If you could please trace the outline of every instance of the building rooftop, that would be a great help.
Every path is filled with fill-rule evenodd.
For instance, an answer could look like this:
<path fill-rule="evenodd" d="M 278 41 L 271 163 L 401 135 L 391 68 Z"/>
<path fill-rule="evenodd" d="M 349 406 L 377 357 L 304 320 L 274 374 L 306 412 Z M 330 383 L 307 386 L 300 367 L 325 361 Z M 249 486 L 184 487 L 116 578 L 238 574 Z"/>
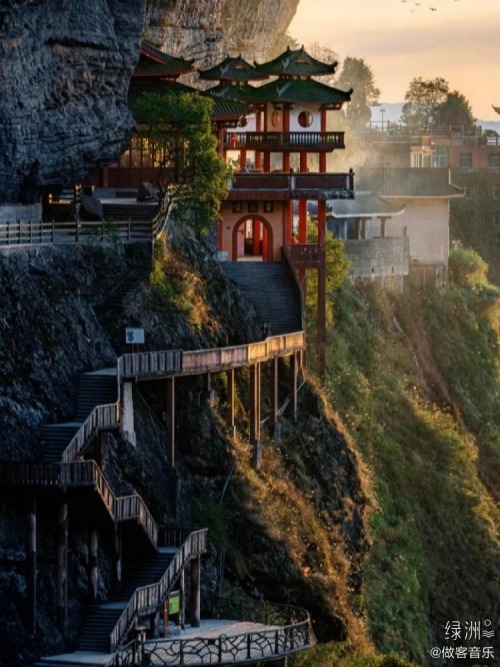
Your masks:
<path fill-rule="evenodd" d="M 254 63 L 257 71 L 265 74 L 286 77 L 306 77 L 326 75 L 335 73 L 337 63 L 325 63 L 318 60 L 305 51 L 303 47 L 296 50 L 291 50 L 288 46 L 287 50 L 272 60 L 263 64 Z"/>
<path fill-rule="evenodd" d="M 363 192 L 355 191 L 355 199 L 341 200 L 332 200 L 327 203 L 328 215 L 335 218 L 355 218 L 390 217 L 399 215 L 404 212 L 404 206 L 397 206 L 385 200 L 378 195 L 371 192 Z"/>
<path fill-rule="evenodd" d="M 364 168 L 358 171 L 356 175 L 356 189 L 361 192 L 372 192 L 382 197 L 389 198 L 456 198 L 463 197 L 463 189 L 450 183 L 450 170 L 445 168 Z"/>
<path fill-rule="evenodd" d="M 350 101 L 352 91 L 343 91 L 326 85 L 312 79 L 300 80 L 293 79 L 285 80 L 279 79 L 262 86 L 248 91 L 250 96 L 247 100 L 250 103 L 262 103 L 266 102 L 279 103 L 284 103 L 311 102 L 323 104 L 339 110 L 343 103 Z"/>
<path fill-rule="evenodd" d="M 191 61 L 169 55 L 165 53 L 145 42 L 141 42 L 140 57 L 138 62 L 134 70 L 133 77 L 161 77 L 176 78 L 182 74 L 192 72 L 194 69 Z"/>
<path fill-rule="evenodd" d="M 217 65 L 209 69 L 199 71 L 200 78 L 206 80 L 217 80 L 229 82 L 246 82 L 252 80 L 260 80 L 268 78 L 268 74 L 259 71 L 252 65 L 245 60 L 240 56 L 236 57 L 228 57 Z"/>

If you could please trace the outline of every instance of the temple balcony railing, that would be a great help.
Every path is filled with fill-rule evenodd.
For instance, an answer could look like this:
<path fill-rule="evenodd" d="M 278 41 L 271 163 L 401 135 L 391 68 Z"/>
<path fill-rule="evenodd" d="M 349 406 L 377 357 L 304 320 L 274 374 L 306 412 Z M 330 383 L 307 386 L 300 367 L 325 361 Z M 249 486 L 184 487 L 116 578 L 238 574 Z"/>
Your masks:
<path fill-rule="evenodd" d="M 296 173 L 274 172 L 267 173 L 237 172 L 231 181 L 227 199 L 231 201 L 238 200 L 305 200 L 354 199 L 354 176 L 353 172 L 343 173 Z"/>
<path fill-rule="evenodd" d="M 327 132 L 309 131 L 277 132 L 229 132 L 224 135 L 224 146 L 225 150 L 240 149 L 263 151 L 303 150 L 314 151 L 329 151 L 345 148 L 344 132 L 326 131 Z"/>

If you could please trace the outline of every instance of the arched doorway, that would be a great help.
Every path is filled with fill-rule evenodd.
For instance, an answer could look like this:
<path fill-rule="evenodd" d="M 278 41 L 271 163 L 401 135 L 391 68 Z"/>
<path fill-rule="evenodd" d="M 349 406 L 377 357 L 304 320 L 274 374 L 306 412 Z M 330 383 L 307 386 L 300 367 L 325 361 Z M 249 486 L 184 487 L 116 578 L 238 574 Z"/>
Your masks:
<path fill-rule="evenodd" d="M 234 225 L 232 235 L 232 261 L 256 260 L 269 261 L 273 261 L 273 232 L 271 224 L 264 217 L 257 215 L 247 215 L 239 219 Z"/>

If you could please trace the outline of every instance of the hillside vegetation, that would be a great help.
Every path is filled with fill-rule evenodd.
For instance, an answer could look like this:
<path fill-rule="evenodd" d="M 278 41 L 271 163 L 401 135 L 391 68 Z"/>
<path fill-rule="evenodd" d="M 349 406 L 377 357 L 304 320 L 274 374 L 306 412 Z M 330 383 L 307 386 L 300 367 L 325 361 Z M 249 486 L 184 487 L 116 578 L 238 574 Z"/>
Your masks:
<path fill-rule="evenodd" d="M 344 287 L 335 298 L 335 327 L 329 331 L 326 390 L 368 471 L 372 503 L 370 530 L 372 545 L 364 566 L 364 581 L 358 603 L 366 618 L 368 635 L 381 652 L 395 651 L 420 664 L 430 664 L 429 649 L 450 644 L 445 638 L 445 623 L 453 621 L 498 621 L 500 590 L 500 514 L 498 503 L 500 488 L 500 383 L 499 334 L 500 292 L 485 280 L 485 266 L 473 252 L 463 251 L 451 256 L 458 282 L 440 290 L 413 290 L 401 295 L 388 294 L 371 284 L 359 289 Z M 326 659 L 308 655 L 297 664 L 310 666 Z"/>

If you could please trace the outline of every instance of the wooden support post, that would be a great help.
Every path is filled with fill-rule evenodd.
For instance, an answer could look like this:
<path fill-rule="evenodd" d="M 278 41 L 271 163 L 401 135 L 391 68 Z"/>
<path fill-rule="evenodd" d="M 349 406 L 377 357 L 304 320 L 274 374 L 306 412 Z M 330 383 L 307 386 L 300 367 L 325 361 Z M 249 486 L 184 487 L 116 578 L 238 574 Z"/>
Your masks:
<path fill-rule="evenodd" d="M 168 636 L 169 614 L 169 598 L 168 598 L 163 601 L 162 608 L 163 631 L 163 638 L 166 638 Z"/>
<path fill-rule="evenodd" d="M 112 578 L 112 587 L 114 592 L 117 593 L 121 590 L 122 576 L 122 544 L 120 528 L 115 524 L 114 531 L 113 565 Z"/>
<path fill-rule="evenodd" d="M 283 114 L 282 129 L 283 133 L 290 133 L 290 106 L 286 105 L 283 110 Z M 283 151 L 282 164 L 282 168 L 284 172 L 290 172 L 290 152 L 287 150 Z"/>
<path fill-rule="evenodd" d="M 298 230 L 299 232 L 298 239 L 299 243 L 303 244 L 307 242 L 307 200 L 299 200 L 298 206 L 299 220 L 299 226 Z"/>
<path fill-rule="evenodd" d="M 320 131 L 324 133 L 327 131 L 327 112 L 325 108 L 322 108 L 320 112 Z M 326 173 L 326 165 L 327 161 L 326 158 L 326 154 L 323 150 L 319 154 L 319 173 Z"/>
<path fill-rule="evenodd" d="M 27 516 L 28 520 L 28 535 L 26 548 L 27 572 L 27 584 L 29 615 L 29 623 L 28 628 L 33 635 L 36 634 L 37 622 L 36 624 L 37 612 L 37 514 L 36 495 L 34 492 L 31 497 Z"/>
<path fill-rule="evenodd" d="M 234 438 L 236 429 L 235 428 L 235 369 L 231 369 L 226 372 L 227 378 L 227 425 L 230 436 Z"/>
<path fill-rule="evenodd" d="M 152 638 L 157 639 L 159 636 L 160 614 L 160 607 L 151 614 L 150 619 L 150 627 Z"/>
<path fill-rule="evenodd" d="M 165 415 L 167 444 L 167 460 L 171 468 L 175 466 L 175 377 L 171 377 L 166 379 L 166 411 Z"/>
<path fill-rule="evenodd" d="M 255 464 L 257 469 L 261 467 L 262 458 L 260 424 L 260 362 L 250 366 L 250 440 L 255 448 Z"/>
<path fill-rule="evenodd" d="M 317 312 L 317 371 L 320 378 L 324 380 L 325 370 L 325 355 L 326 333 L 326 258 L 325 245 L 326 223 L 326 201 L 321 199 L 318 203 L 318 242 L 319 250 Z"/>
<path fill-rule="evenodd" d="M 67 584 L 68 548 L 68 504 L 66 494 L 64 494 L 59 505 L 57 539 L 58 543 L 57 570 L 57 622 L 59 630 L 63 635 L 66 633 L 67 619 Z"/>
<path fill-rule="evenodd" d="M 288 245 L 291 243 L 291 239 L 293 230 L 293 202 L 289 200 L 284 202 L 283 230 L 283 245 Z"/>
<path fill-rule="evenodd" d="M 200 558 L 199 556 L 191 560 L 190 577 L 190 602 L 189 606 L 190 612 L 190 621 L 191 627 L 200 627 L 200 569 L 201 571 L 200 562 Z"/>
<path fill-rule="evenodd" d="M 202 376 L 203 387 L 201 395 L 201 400 L 205 406 L 210 407 L 213 405 L 213 397 L 211 381 L 211 373 L 207 372 Z"/>
<path fill-rule="evenodd" d="M 298 382 L 298 363 L 297 354 L 295 351 L 290 357 L 290 415 L 293 421 L 296 421 L 297 416 L 298 394 L 297 384 Z"/>
<path fill-rule="evenodd" d="M 185 626 L 185 609 L 186 605 L 185 596 L 185 572 L 184 567 L 181 571 L 180 575 L 179 590 L 180 594 L 179 607 L 179 623 L 182 630 L 184 630 Z"/>
<path fill-rule="evenodd" d="M 92 529 L 89 536 L 88 553 L 88 563 L 89 585 L 89 598 L 91 602 L 95 602 L 97 599 L 98 585 L 98 535 L 97 530 Z"/>
<path fill-rule="evenodd" d="M 278 380 L 279 382 L 278 365 L 279 361 L 278 357 L 275 357 L 270 360 L 270 376 L 269 380 L 270 388 L 271 415 L 271 419 L 274 429 L 274 436 L 277 441 L 280 435 L 279 430 L 278 414 L 279 410 L 279 390 Z"/>
<path fill-rule="evenodd" d="M 260 231 L 261 225 L 258 219 L 252 219 L 252 255 L 257 257 L 260 253 Z"/>
<path fill-rule="evenodd" d="M 247 152 L 245 149 L 241 149 L 240 154 L 240 158 L 239 162 L 240 168 L 242 170 L 246 168 L 247 158 Z"/>

